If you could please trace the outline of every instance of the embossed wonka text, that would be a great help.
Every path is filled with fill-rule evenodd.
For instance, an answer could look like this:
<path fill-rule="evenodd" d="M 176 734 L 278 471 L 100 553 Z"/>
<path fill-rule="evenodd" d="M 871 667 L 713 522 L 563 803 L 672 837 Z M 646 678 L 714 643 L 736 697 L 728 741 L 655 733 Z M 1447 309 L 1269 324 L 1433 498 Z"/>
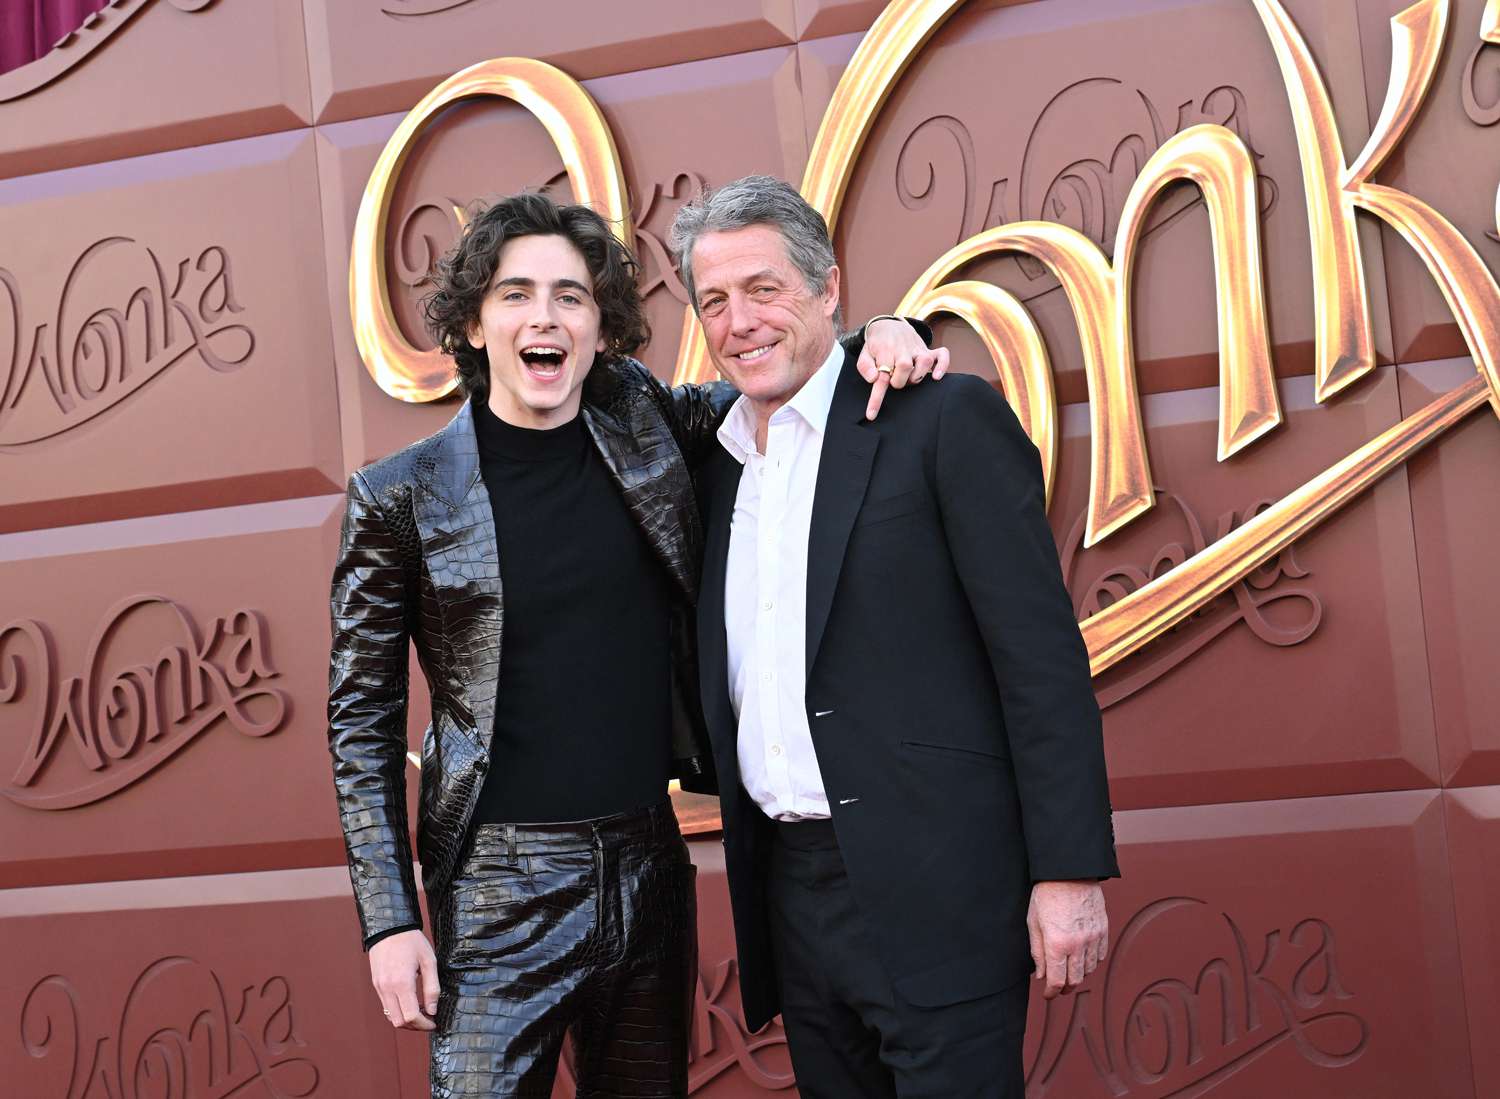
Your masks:
<path fill-rule="evenodd" d="M 0 628 L 0 707 L 29 708 L 31 731 L 18 765 L 0 794 L 27 808 L 60 810 L 95 802 L 146 776 L 221 719 L 242 735 L 259 738 L 281 729 L 289 711 L 285 693 L 263 683 L 279 675 L 269 661 L 266 624 L 258 611 L 244 608 L 212 621 L 202 632 L 186 610 L 161 595 L 145 594 L 125 598 L 108 612 L 88 648 L 84 672 L 54 686 L 55 647 L 47 627 L 33 620 L 19 620 Z M 15 743 L 16 726 L 8 721 L 0 728 L 0 751 Z M 162 639 L 154 653 L 141 651 L 141 636 Z"/>
<path fill-rule="evenodd" d="M 34 983 L 21 1008 L 20 1043 L 29 1055 L 31 1072 L 22 1083 L 25 1095 L 55 1095 L 91 1099 L 133 1096 L 178 1099 L 259 1095 L 274 1099 L 301 1099 L 317 1092 L 321 1075 L 295 1028 L 291 989 L 287 979 L 277 975 L 256 983 L 226 982 L 215 970 L 192 958 L 172 954 L 151 963 L 135 979 L 120 1006 L 103 1016 L 118 1020 L 106 1029 L 91 1024 L 103 1012 L 81 1017 L 78 989 L 70 979 L 55 973 Z"/>
<path fill-rule="evenodd" d="M 28 331 L 22 283 L 12 272 L 0 266 L 0 448 L 21 446 L 60 435 L 121 403 L 192 351 L 212 371 L 227 373 L 246 365 L 256 344 L 250 327 L 231 318 L 245 311 L 236 296 L 231 260 L 223 246 L 211 245 L 168 268 L 153 249 L 125 236 L 109 236 L 89 245 L 71 266 L 63 282 L 52 319 Z"/>
<path fill-rule="evenodd" d="M 1027 1075 L 1028 1099 L 1146 1096 L 1163 1099 L 1205 1095 L 1279 1046 L 1289 1045 L 1307 1062 L 1324 1069 L 1338 1068 L 1359 1059 L 1369 1046 L 1370 1026 L 1350 1005 L 1354 997 L 1340 973 L 1334 928 L 1316 916 L 1299 920 L 1287 934 L 1279 927 L 1266 932 L 1257 946 L 1230 914 L 1217 912 L 1201 899 L 1173 895 L 1145 905 L 1127 922 L 1099 975 L 1073 996 L 1047 1002 Z M 1171 971 L 1162 972 L 1163 959 L 1170 959 Z"/>

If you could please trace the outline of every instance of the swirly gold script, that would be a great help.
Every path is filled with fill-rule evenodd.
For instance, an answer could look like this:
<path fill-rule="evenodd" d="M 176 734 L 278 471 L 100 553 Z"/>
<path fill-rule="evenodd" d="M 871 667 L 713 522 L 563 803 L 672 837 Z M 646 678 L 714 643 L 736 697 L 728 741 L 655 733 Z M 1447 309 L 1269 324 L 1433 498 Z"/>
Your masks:
<path fill-rule="evenodd" d="M 1278 0 L 1245 0 L 1254 6 L 1277 58 L 1294 120 L 1309 221 L 1314 279 L 1315 397 L 1326 402 L 1375 368 L 1374 340 L 1355 214 L 1360 209 L 1388 224 L 1418 253 L 1451 309 L 1476 365 L 1476 377 L 1403 420 L 1196 554 L 1081 623 L 1095 674 L 1119 662 L 1217 598 L 1486 402 L 1500 415 L 1500 287 L 1473 247 L 1444 215 L 1413 196 L 1372 179 L 1402 140 L 1429 92 L 1447 35 L 1451 0 L 1419 0 L 1391 19 L 1392 57 L 1386 101 L 1367 144 L 1351 160 L 1343 148 L 1326 84 L 1301 33 Z M 1083 544 L 1092 547 L 1153 508 L 1155 497 L 1137 387 L 1130 305 L 1134 264 L 1148 214 L 1167 185 L 1184 179 L 1199 188 L 1209 215 L 1217 291 L 1221 388 L 1217 458 L 1221 461 L 1266 439 L 1282 421 L 1268 332 L 1253 157 L 1244 140 L 1223 125 L 1190 126 L 1163 144 L 1143 167 L 1125 202 L 1111 256 L 1072 228 L 1045 221 L 1009 222 L 965 239 L 934 261 L 897 310 L 915 316 L 954 315 L 976 329 L 995 362 L 1004 392 L 1042 456 L 1049 494 L 1056 466 L 1058 408 L 1047 350 L 1033 319 L 1015 296 L 987 282 L 946 280 L 975 259 L 1002 252 L 1023 253 L 1048 268 L 1062 284 L 1082 339 L 1092 432 L 1089 502 Z M 367 187 L 356 227 L 351 266 L 351 299 L 359 351 L 383 390 L 406 401 L 432 400 L 452 390 L 451 369 L 436 352 L 418 352 L 401 338 L 391 314 L 382 256 L 388 201 L 411 138 L 439 107 L 465 96 L 495 94 L 514 97 L 535 114 L 554 137 L 579 200 L 595 202 L 629 240 L 624 188 L 613 140 L 596 107 L 576 81 L 538 62 L 502 58 L 458 73 L 417 105 L 388 144 Z M 836 88 L 815 140 L 800 190 L 833 227 L 865 140 L 898 79 L 963 0 L 893 0 L 867 33 Z M 686 310 L 675 381 L 702 381 L 712 374 L 693 312 Z M 1479 32 L 1482 42 L 1500 42 L 1500 0 L 1487 0 Z"/>

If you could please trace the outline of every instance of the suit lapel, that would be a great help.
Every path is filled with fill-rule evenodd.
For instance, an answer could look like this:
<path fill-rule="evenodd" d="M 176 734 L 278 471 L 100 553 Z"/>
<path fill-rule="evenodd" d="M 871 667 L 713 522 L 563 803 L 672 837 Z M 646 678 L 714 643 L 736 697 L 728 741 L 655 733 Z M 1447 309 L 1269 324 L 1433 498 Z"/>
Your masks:
<path fill-rule="evenodd" d="M 824 435 L 809 531 L 806 602 L 806 669 L 809 680 L 827 622 L 852 527 L 862 504 L 879 441 L 878 431 L 863 417 L 868 391 L 847 354 L 833 397 Z"/>
<path fill-rule="evenodd" d="M 413 498 L 413 511 L 425 561 L 440 608 L 445 647 L 463 680 L 477 742 L 487 752 L 492 732 L 499 671 L 503 621 L 503 604 L 496 531 L 490 499 L 480 474 L 477 442 L 470 405 L 466 402 L 415 467 L 420 490 Z"/>

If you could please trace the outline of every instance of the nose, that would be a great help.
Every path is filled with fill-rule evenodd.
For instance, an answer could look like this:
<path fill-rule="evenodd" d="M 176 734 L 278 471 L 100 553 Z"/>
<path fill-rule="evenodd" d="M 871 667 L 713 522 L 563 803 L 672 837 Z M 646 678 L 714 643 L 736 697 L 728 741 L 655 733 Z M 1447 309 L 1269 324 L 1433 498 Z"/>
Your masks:
<path fill-rule="evenodd" d="M 558 327 L 558 322 L 554 309 L 554 304 L 548 295 L 539 295 L 534 300 L 527 319 L 527 327 L 539 331 L 547 331 Z"/>
<path fill-rule="evenodd" d="M 737 293 L 730 293 L 725 308 L 730 332 L 737 337 L 743 337 L 757 325 L 749 299 Z"/>

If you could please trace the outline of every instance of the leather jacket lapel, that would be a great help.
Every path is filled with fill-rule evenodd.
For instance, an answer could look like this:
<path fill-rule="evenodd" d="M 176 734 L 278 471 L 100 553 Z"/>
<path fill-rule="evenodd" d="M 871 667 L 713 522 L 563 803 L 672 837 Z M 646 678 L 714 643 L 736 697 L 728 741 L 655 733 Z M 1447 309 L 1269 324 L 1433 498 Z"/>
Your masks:
<path fill-rule="evenodd" d="M 806 602 L 806 672 L 810 677 L 830 611 L 853 524 L 862 505 L 879 441 L 878 431 L 863 417 L 868 390 L 846 354 L 826 424 L 809 531 Z"/>
<path fill-rule="evenodd" d="M 427 494 L 436 496 L 454 509 L 462 505 L 479 479 L 478 445 L 471 404 L 465 399 L 450 423 L 429 439 L 417 445 L 422 452 L 414 463 L 413 473 Z"/>
<path fill-rule="evenodd" d="M 637 523 L 684 596 L 691 602 L 697 599 L 699 550 L 702 542 L 701 520 L 695 510 L 680 506 L 683 499 L 693 499 L 684 461 L 654 405 L 649 419 L 634 416 L 628 398 L 606 406 L 585 400 L 581 413 L 592 438 Z M 671 485 L 670 478 L 681 478 L 682 485 Z M 593 398 L 601 386 L 588 391 Z M 606 363 L 594 369 L 608 370 Z"/>
<path fill-rule="evenodd" d="M 501 649 L 503 604 L 497 540 L 490 498 L 479 471 L 478 449 L 470 405 L 466 401 L 451 423 L 435 437 L 428 453 L 419 458 L 415 470 L 421 491 L 413 496 L 414 517 L 442 618 L 442 641 L 448 651 L 449 662 L 462 682 L 463 695 L 473 721 L 472 731 L 481 748 L 488 751 L 493 725 Z"/>

